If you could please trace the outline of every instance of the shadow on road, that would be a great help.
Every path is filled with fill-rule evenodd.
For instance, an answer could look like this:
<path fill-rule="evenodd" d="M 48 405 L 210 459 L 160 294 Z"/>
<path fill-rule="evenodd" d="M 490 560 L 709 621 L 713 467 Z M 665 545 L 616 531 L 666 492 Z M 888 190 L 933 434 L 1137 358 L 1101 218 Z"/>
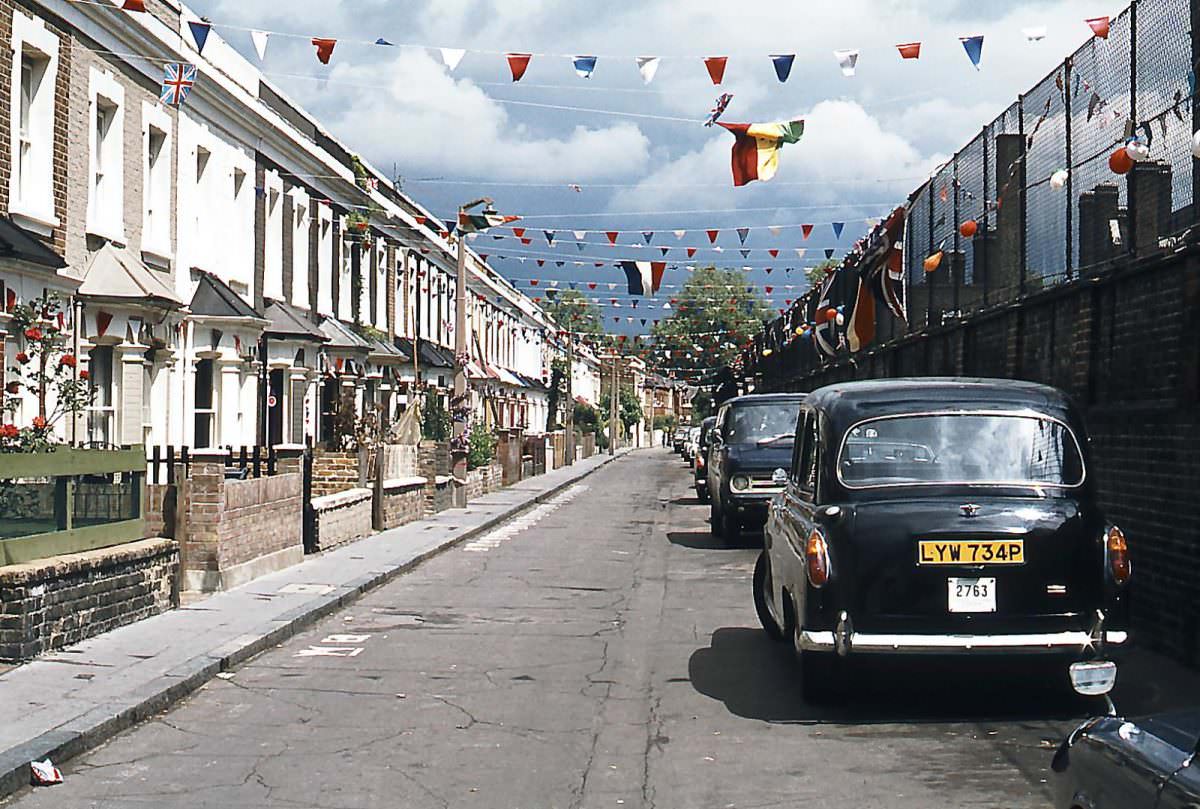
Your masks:
<path fill-rule="evenodd" d="M 710 647 L 694 651 L 689 661 L 689 678 L 698 692 L 724 703 L 730 712 L 742 717 L 772 722 L 854 724 L 943 722 L 997 720 L 1063 720 L 1103 711 L 1101 702 L 1082 699 L 1070 692 L 1065 666 L 1060 673 L 1043 665 L 1034 669 L 1006 666 L 1002 671 L 996 661 L 952 661 L 868 658 L 850 673 L 849 698 L 841 704 L 809 705 L 800 696 L 800 668 L 789 643 L 773 643 L 757 628 L 722 628 L 714 632 Z"/>
<path fill-rule="evenodd" d="M 677 498 L 671 501 L 671 505 L 682 506 L 706 506 L 707 504 L 702 502 L 696 497 L 683 497 L 681 498 Z"/>
<path fill-rule="evenodd" d="M 756 548 L 761 549 L 762 545 L 761 534 L 743 534 L 736 540 L 730 541 L 714 536 L 708 529 L 698 531 L 688 532 L 668 532 L 667 537 L 670 543 L 678 546 L 695 550 L 720 551 L 742 551 Z"/>

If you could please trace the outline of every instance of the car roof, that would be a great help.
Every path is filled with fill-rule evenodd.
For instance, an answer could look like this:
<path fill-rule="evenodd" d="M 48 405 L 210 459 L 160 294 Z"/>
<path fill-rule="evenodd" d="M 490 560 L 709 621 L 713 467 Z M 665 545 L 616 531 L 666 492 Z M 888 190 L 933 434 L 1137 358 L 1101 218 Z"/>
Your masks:
<path fill-rule="evenodd" d="M 710 426 L 716 423 L 716 416 L 709 416 L 702 420 L 701 426 Z"/>
<path fill-rule="evenodd" d="M 836 383 L 814 391 L 806 401 L 811 406 L 829 412 L 837 423 L 851 423 L 874 417 L 933 410 L 1031 410 L 1077 423 L 1078 417 L 1067 395 L 1056 388 L 1026 381 L 1001 379 L 935 377 L 931 378 L 907 378 Z"/>
<path fill-rule="evenodd" d="M 766 394 L 753 394 L 736 397 L 727 401 L 724 406 L 743 406 L 760 404 L 783 403 L 796 403 L 804 401 L 809 395 L 804 393 L 770 393 Z"/>

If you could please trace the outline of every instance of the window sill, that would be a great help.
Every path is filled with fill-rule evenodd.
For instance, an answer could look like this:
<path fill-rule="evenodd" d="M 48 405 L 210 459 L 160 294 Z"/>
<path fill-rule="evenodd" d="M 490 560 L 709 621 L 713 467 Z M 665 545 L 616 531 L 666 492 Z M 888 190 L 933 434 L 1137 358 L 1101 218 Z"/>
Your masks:
<path fill-rule="evenodd" d="M 169 250 L 161 250 L 143 245 L 141 252 L 142 261 L 151 268 L 167 271 L 171 270 L 174 257 Z"/>
<path fill-rule="evenodd" d="M 109 225 L 89 222 L 85 228 L 86 235 L 103 239 L 121 244 L 125 244 L 125 235 L 123 225 Z"/>
<path fill-rule="evenodd" d="M 49 211 L 22 206 L 19 202 L 10 203 L 9 214 L 15 224 L 40 236 L 48 238 L 52 237 L 54 229 L 59 228 L 61 221 Z"/>

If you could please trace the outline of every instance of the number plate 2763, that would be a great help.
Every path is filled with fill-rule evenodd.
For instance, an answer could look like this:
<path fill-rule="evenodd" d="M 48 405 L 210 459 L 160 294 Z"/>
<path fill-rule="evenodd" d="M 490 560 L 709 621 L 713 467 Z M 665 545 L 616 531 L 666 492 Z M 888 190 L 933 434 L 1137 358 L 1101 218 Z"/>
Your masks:
<path fill-rule="evenodd" d="M 972 578 L 950 577 L 948 581 L 948 607 L 950 613 L 983 613 L 996 611 L 996 578 Z"/>

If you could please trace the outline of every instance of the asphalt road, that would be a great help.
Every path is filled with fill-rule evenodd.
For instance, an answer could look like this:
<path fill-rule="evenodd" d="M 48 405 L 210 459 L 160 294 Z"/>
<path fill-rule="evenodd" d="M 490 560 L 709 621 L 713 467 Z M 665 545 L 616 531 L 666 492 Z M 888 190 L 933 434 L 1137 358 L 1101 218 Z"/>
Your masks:
<path fill-rule="evenodd" d="M 709 537 L 706 508 L 692 499 L 690 475 L 675 455 L 657 449 L 627 456 L 495 532 L 437 557 L 178 705 L 65 767 L 66 784 L 19 795 L 16 807 L 318 807 L 322 809 L 464 807 L 525 809 L 627 807 L 760 809 L 766 807 L 1047 807 L 1051 749 L 1089 705 L 1066 693 L 1045 671 L 1034 676 L 943 666 L 915 670 L 891 666 L 857 673 L 855 698 L 842 707 L 814 707 L 800 700 L 791 648 L 767 641 L 754 616 L 749 583 L 759 537 L 746 535 L 743 547 L 726 548 Z"/>

